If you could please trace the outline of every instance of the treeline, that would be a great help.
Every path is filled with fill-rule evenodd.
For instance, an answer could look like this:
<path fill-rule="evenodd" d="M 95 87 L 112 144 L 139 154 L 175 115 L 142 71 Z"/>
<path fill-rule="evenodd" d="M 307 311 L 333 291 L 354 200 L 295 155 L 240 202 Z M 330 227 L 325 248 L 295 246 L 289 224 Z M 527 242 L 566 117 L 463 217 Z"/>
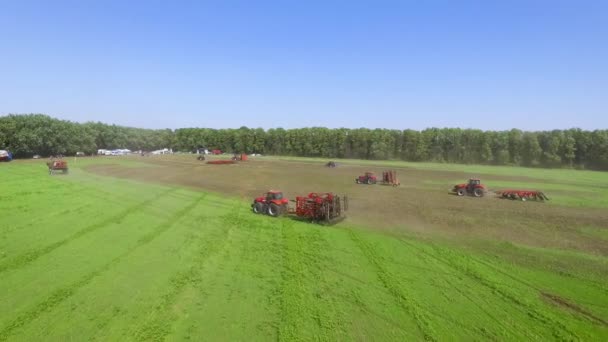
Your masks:
<path fill-rule="evenodd" d="M 132 150 L 153 150 L 167 147 L 177 151 L 192 151 L 204 147 L 231 152 L 330 158 L 384 159 L 457 163 L 554 167 L 571 167 L 602 170 L 608 170 L 608 130 L 583 131 L 579 129 L 527 132 L 516 129 L 505 131 L 484 131 L 475 129 L 431 128 L 420 131 L 381 129 L 331 129 L 318 127 L 294 129 L 267 129 L 242 127 L 237 129 L 188 128 L 173 130 L 157 130 L 133 128 L 105 124 L 97 122 L 79 123 L 54 119 L 44 114 L 0 116 L 0 148 L 10 149 L 16 157 L 28 157 L 34 154 L 48 155 L 59 153 L 69 155 L 79 151 L 92 154 L 98 149 L 128 148 Z"/>

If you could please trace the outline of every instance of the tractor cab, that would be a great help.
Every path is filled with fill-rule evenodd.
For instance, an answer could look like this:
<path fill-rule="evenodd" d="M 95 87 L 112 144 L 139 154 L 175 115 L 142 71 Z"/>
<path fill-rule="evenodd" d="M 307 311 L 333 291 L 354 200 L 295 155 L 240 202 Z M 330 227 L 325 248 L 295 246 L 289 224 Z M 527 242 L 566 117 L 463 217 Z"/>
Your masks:
<path fill-rule="evenodd" d="M 270 190 L 266 195 L 266 200 L 267 202 L 271 202 L 277 200 L 282 200 L 283 198 L 283 193 L 280 191 L 274 191 Z"/>
<path fill-rule="evenodd" d="M 468 187 L 471 188 L 475 188 L 475 187 L 480 185 L 481 183 L 480 179 L 469 179 Z"/>

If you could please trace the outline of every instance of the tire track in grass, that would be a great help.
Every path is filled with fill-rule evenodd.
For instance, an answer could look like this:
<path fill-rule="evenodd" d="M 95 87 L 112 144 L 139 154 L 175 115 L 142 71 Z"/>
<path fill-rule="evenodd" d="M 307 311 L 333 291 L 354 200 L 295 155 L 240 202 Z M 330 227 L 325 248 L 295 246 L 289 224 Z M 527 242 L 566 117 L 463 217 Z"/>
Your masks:
<path fill-rule="evenodd" d="M 11 259 L 0 265 L 0 274 L 10 270 L 18 269 L 34 261 L 43 256 L 48 254 L 74 240 L 91 233 L 108 225 L 116 221 L 121 221 L 131 214 L 147 206 L 172 192 L 176 191 L 178 188 L 173 188 L 162 192 L 152 198 L 139 203 L 128 208 L 116 215 L 110 217 L 100 222 L 91 225 L 74 233 L 68 237 L 51 244 L 38 249 L 31 250 Z"/>
<path fill-rule="evenodd" d="M 441 272 L 437 270 L 432 270 L 429 268 L 424 271 L 430 272 L 444 280 L 445 283 L 453 285 L 448 287 L 443 287 L 433 283 L 434 287 L 439 288 L 443 296 L 450 299 L 450 294 L 443 290 L 455 291 L 475 306 L 482 312 L 488 316 L 495 324 L 496 327 L 501 327 L 503 334 L 502 338 L 518 339 L 517 335 L 513 334 L 510 328 L 505 326 L 504 322 L 491 313 L 484 305 L 479 303 L 460 286 L 454 286 L 454 278 L 460 279 L 456 272 Z M 498 336 L 484 328 L 478 329 L 471 328 L 456 320 L 440 314 L 436 312 L 431 312 L 431 314 L 446 320 L 458 326 L 464 330 L 482 334 L 486 338 L 490 340 L 497 340 Z M 423 260 L 430 260 L 431 258 L 427 254 L 421 253 L 417 256 Z M 527 336 L 529 337 L 540 338 L 540 336 Z M 454 270 L 452 267 L 448 269 Z M 509 336 L 504 336 L 506 334 Z"/>
<path fill-rule="evenodd" d="M 91 281 L 103 273 L 109 270 L 123 259 L 131 254 L 137 249 L 149 243 L 175 225 L 179 220 L 179 218 L 185 215 L 196 207 L 205 197 L 205 193 L 174 214 L 161 224 L 155 227 L 155 229 L 141 237 L 134 245 L 98 269 L 86 275 L 79 280 L 67 286 L 54 291 L 51 295 L 31 309 L 18 315 L 7 325 L 0 330 L 0 341 L 4 341 L 8 339 L 14 331 L 26 325 L 31 321 L 36 319 L 44 313 L 49 312 L 64 301 L 72 296 L 82 287 L 89 284 Z"/>
<path fill-rule="evenodd" d="M 528 317 L 549 328 L 552 332 L 553 337 L 562 340 L 580 340 L 579 336 L 560 321 L 545 314 L 534 306 L 519 299 L 517 295 L 512 293 L 504 286 L 497 286 L 497 284 L 489 280 L 476 270 L 458 263 L 454 261 L 455 257 L 451 252 L 449 256 L 439 256 L 450 252 L 448 252 L 435 246 L 431 246 L 436 253 L 432 254 L 410 242 L 401 238 L 399 241 L 411 248 L 429 257 L 434 259 L 438 262 L 458 271 L 463 275 L 486 288 L 492 293 L 496 295 L 504 301 L 521 309 Z M 531 331 L 525 330 L 521 332 L 530 338 L 537 339 L 542 339 L 542 337 L 535 334 Z M 467 260 L 469 264 L 474 263 L 478 263 L 476 259 L 466 256 L 460 256 Z"/>
<path fill-rule="evenodd" d="M 416 301 L 409 295 L 403 293 L 403 290 L 396 285 L 400 282 L 392 276 L 384 267 L 382 262 L 372 247 L 357 235 L 353 230 L 349 230 L 350 237 L 359 248 L 370 263 L 375 268 L 378 278 L 394 299 L 397 304 L 404 309 L 407 313 L 413 317 L 420 332 L 425 340 L 430 341 L 434 341 L 438 340 L 436 333 L 432 327 L 428 316 Z"/>
<path fill-rule="evenodd" d="M 216 239 L 208 240 L 209 236 L 205 235 L 200 236 L 197 243 L 198 247 L 194 260 L 194 265 L 183 271 L 179 272 L 169 280 L 171 287 L 169 291 L 161 296 L 160 302 L 148 316 L 148 319 L 142 324 L 135 328 L 135 332 L 129 336 L 138 341 L 163 341 L 170 333 L 171 326 L 179 317 L 175 314 L 170 312 L 170 308 L 174 306 L 175 302 L 187 287 L 200 288 L 203 278 L 202 272 L 206 261 L 211 257 L 217 254 L 224 249 L 227 244 L 228 238 L 233 229 L 235 220 L 240 223 L 240 212 L 238 208 L 221 217 L 222 222 L 226 224 L 230 228 L 226 229 L 220 229 L 220 234 Z M 238 213 L 233 217 L 234 212 Z"/>

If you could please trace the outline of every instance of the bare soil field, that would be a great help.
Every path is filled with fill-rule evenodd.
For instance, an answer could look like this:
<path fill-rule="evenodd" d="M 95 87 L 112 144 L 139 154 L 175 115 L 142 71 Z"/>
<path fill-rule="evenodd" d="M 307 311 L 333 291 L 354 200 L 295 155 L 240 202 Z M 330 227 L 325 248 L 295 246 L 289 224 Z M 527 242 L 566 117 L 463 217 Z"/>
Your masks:
<path fill-rule="evenodd" d="M 489 239 L 541 247 L 578 250 L 601 255 L 608 255 L 608 243 L 589 234 L 581 234 L 581 228 L 590 227 L 608 230 L 608 210 L 600 208 L 568 207 L 545 203 L 512 201 L 497 198 L 491 193 L 484 198 L 462 197 L 447 194 L 454 182 L 465 182 L 468 178 L 480 176 L 483 182 L 493 190 L 492 182 L 520 182 L 522 188 L 527 188 L 527 184 L 539 184 L 547 181 L 523 176 L 481 175 L 439 170 L 420 170 L 412 168 L 396 168 L 402 186 L 396 188 L 382 185 L 356 185 L 354 178 L 366 171 L 375 171 L 379 177 L 386 168 L 379 166 L 340 165 L 335 168 L 327 168 L 321 163 L 256 159 L 232 165 L 209 165 L 189 157 L 163 157 L 137 158 L 146 165 L 126 167 L 109 159 L 107 164 L 87 166 L 87 171 L 101 175 L 165 184 L 179 185 L 197 189 L 203 189 L 248 200 L 270 189 L 282 190 L 290 198 L 312 192 L 332 192 L 348 195 L 350 206 L 347 220 L 351 224 L 398 234 L 404 232 L 425 236 L 442 237 L 459 240 Z M 550 197 L 556 193 L 547 192 Z"/>

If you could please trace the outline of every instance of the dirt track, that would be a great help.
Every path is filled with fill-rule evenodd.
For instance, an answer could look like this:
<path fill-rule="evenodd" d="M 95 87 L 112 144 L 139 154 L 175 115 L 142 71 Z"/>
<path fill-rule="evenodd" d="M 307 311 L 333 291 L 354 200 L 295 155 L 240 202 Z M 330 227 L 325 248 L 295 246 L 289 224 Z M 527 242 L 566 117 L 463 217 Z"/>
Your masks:
<path fill-rule="evenodd" d="M 335 168 L 327 168 L 319 163 L 287 162 L 254 160 L 233 165 L 208 165 L 198 161 L 173 158 L 147 158 L 141 159 L 155 167 L 125 167 L 114 164 L 90 166 L 87 170 L 96 174 L 203 189 L 232 196 L 236 195 L 248 200 L 270 189 L 281 189 L 290 198 L 311 192 L 332 192 L 348 195 L 350 204 L 348 221 L 353 224 L 394 232 L 407 231 L 423 234 L 437 234 L 449 238 L 495 239 L 539 246 L 578 249 L 608 256 L 608 247 L 603 241 L 580 234 L 577 227 L 588 226 L 608 228 L 608 214 L 605 210 L 558 207 L 549 203 L 522 202 L 498 199 L 491 195 L 481 199 L 448 195 L 452 180 L 457 179 L 464 181 L 472 175 L 456 172 L 419 170 L 403 168 L 396 168 L 402 187 L 357 185 L 354 181 L 355 176 L 369 170 L 381 175 L 382 168 L 341 165 Z M 491 180 L 515 180 L 514 177 L 491 176 Z M 524 184 L 526 179 L 516 178 Z M 539 181 L 534 178 L 527 181 Z"/>

